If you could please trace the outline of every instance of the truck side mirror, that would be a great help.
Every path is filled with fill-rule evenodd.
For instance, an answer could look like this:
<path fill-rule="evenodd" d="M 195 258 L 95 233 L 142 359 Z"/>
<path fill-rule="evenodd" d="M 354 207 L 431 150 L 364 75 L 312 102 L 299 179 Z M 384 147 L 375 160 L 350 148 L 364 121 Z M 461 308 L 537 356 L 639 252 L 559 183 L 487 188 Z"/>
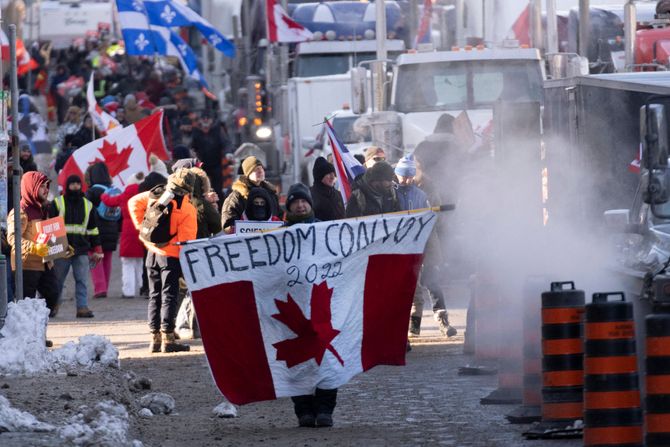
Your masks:
<path fill-rule="evenodd" d="M 650 170 L 661 169 L 667 169 L 669 152 L 668 147 L 668 129 L 666 117 L 665 105 L 653 103 L 642 107 L 640 111 L 640 130 L 642 149 L 642 166 Z"/>
<path fill-rule="evenodd" d="M 643 194 L 644 202 L 650 204 L 652 213 L 655 217 L 666 219 L 670 217 L 663 209 L 663 204 L 670 202 L 670 169 L 668 165 L 668 128 L 666 118 L 665 104 L 649 103 L 641 108 L 640 119 L 640 130 L 642 150 L 641 166 L 646 169 L 646 187 Z"/>
<path fill-rule="evenodd" d="M 367 69 L 363 67 L 356 67 L 351 69 L 351 89 L 352 93 L 351 104 L 351 109 L 354 114 L 364 114 L 367 110 L 367 94 L 366 90 L 367 86 Z"/>

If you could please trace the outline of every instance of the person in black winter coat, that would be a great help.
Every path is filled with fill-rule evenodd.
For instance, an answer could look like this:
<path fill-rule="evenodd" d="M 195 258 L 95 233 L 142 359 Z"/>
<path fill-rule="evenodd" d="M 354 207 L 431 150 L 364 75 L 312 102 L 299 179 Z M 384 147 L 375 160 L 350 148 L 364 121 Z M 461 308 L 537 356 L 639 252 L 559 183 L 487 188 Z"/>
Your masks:
<path fill-rule="evenodd" d="M 345 210 L 343 200 L 341 194 L 334 186 L 337 180 L 334 166 L 327 161 L 322 157 L 318 157 L 315 161 L 313 169 L 314 184 L 311 188 L 311 193 L 314 204 L 314 213 L 317 218 L 322 221 L 329 221 L 345 218 Z"/>
<path fill-rule="evenodd" d="M 97 262 L 102 259 L 103 253 L 100 243 L 96 212 L 91 203 L 84 196 L 81 177 L 72 174 L 66 181 L 66 187 L 63 195 L 56 198 L 50 205 L 48 212 L 50 216 L 62 216 L 66 226 L 68 243 L 72 252 L 70 257 L 57 259 L 55 263 L 55 270 L 59 284 L 59 305 L 62 301 L 64 284 L 71 266 L 75 280 L 76 318 L 90 318 L 94 316 L 92 312 L 88 307 L 88 282 L 89 260 Z"/>
<path fill-rule="evenodd" d="M 394 169 L 391 165 L 384 161 L 380 161 L 366 171 L 365 174 L 357 178 L 357 183 L 359 187 L 353 191 L 346 207 L 346 217 L 358 217 L 399 211 L 401 210 L 393 184 L 395 177 Z"/>
<path fill-rule="evenodd" d="M 119 221 L 107 220 L 98 215 L 98 225 L 104 257 L 91 272 L 94 285 L 94 298 L 106 298 L 111 277 L 112 255 L 117 247 L 119 239 Z M 99 207 L 101 200 L 101 196 L 105 191 L 106 188 L 90 188 L 95 185 L 102 185 L 106 187 L 112 187 L 112 180 L 106 165 L 100 162 L 92 165 L 88 168 L 85 174 L 85 180 L 88 187 L 86 194 L 86 198 L 91 201 L 94 208 Z"/>
<path fill-rule="evenodd" d="M 294 409 L 300 427 L 331 427 L 333 423 L 332 415 L 336 406 L 337 394 L 338 389 L 322 389 L 317 387 L 314 394 L 297 396 L 291 398 L 294 404 Z M 320 221 L 314 215 L 312 207 L 313 201 L 309 189 L 304 185 L 300 183 L 291 186 L 288 191 L 286 205 L 286 226 L 297 224 L 314 223 Z"/>
<path fill-rule="evenodd" d="M 207 112 L 204 111 L 199 121 L 199 127 L 193 130 L 193 137 L 192 146 L 199 160 L 203 162 L 202 168 L 207 174 L 211 182 L 212 190 L 222 196 L 222 187 L 223 183 L 222 170 L 222 161 L 229 142 L 224 136 L 222 128 L 218 123 L 214 123 L 212 116 Z"/>
<path fill-rule="evenodd" d="M 278 214 L 279 206 L 277 193 L 274 186 L 265 180 L 265 170 L 260 160 L 253 156 L 245 158 L 241 166 L 243 173 L 233 185 L 231 192 L 223 203 L 221 220 L 223 229 L 226 233 L 234 233 L 235 220 L 241 220 L 247 205 L 250 190 L 255 187 L 260 187 L 267 190 L 270 194 L 274 203 L 274 209 Z"/>

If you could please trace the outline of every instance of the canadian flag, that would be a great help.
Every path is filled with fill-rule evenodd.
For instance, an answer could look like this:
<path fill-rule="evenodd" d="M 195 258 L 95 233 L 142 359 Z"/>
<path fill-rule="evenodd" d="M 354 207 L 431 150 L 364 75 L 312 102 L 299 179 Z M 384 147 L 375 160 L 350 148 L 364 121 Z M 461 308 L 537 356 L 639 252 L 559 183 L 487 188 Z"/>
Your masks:
<path fill-rule="evenodd" d="M 21 76 L 34 69 L 39 66 L 35 60 L 30 55 L 30 54 L 25 47 L 22 39 L 17 39 L 16 44 L 17 66 L 17 74 Z M 9 40 L 4 30 L 0 29 L 0 44 L 2 60 L 7 61 L 10 59 L 10 55 Z"/>
<path fill-rule="evenodd" d="M 114 186 L 122 190 L 126 187 L 125 183 L 129 176 L 133 175 L 140 171 L 149 173 L 149 156 L 154 153 L 161 161 L 169 158 L 163 137 L 162 126 L 163 111 L 161 110 L 129 126 L 117 130 L 74 151 L 58 176 L 58 182 L 64 189 L 67 178 L 71 175 L 78 175 L 84 180 L 84 174 L 90 165 L 100 162 L 106 163 Z"/>
<path fill-rule="evenodd" d="M 642 149 L 642 144 L 639 145 L 639 146 L 637 155 L 635 159 L 629 163 L 628 167 L 628 171 L 635 174 L 640 174 L 641 172 Z"/>
<path fill-rule="evenodd" d="M 285 10 L 274 0 L 266 0 L 266 13 L 267 19 L 268 39 L 271 43 L 280 42 L 302 42 L 313 38 L 313 33 L 289 17 Z"/>
<path fill-rule="evenodd" d="M 431 210 L 423 210 L 410 214 L 377 215 L 357 219 L 295 225 L 275 231 L 194 241 L 181 248 L 180 261 L 187 285 L 192 294 L 206 355 L 217 386 L 230 402 L 238 404 L 314 393 L 315 388 L 330 389 L 339 387 L 356 375 L 379 365 L 404 365 L 409 314 L 425 246 L 437 216 Z"/>
<path fill-rule="evenodd" d="M 518 40 L 520 45 L 530 45 L 531 42 L 530 37 L 530 10 L 531 6 L 530 4 L 525 8 L 524 8 L 519 16 L 512 26 L 512 31 L 516 40 Z"/>
<path fill-rule="evenodd" d="M 97 129 L 105 136 L 110 131 L 116 128 L 121 128 L 120 123 L 113 117 L 99 106 L 94 95 L 94 73 L 91 74 L 87 88 L 87 93 L 88 111 Z"/>

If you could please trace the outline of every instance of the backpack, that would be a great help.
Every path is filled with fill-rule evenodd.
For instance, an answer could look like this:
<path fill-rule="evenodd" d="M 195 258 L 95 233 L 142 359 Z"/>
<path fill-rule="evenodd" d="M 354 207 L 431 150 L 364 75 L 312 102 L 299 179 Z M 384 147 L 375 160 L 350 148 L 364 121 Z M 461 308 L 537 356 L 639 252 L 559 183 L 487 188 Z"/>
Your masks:
<path fill-rule="evenodd" d="M 96 209 L 99 217 L 105 220 L 110 221 L 118 221 L 121 217 L 121 207 L 111 207 L 104 204 L 101 199 Z M 102 194 L 117 195 L 121 193 L 120 189 L 99 184 L 95 184 L 90 187 L 90 189 L 102 189 Z"/>
<path fill-rule="evenodd" d="M 165 185 L 159 185 L 150 190 L 150 200 L 153 200 L 147 208 L 141 225 L 139 235 L 140 239 L 146 242 L 151 243 L 160 248 L 166 246 L 177 234 L 170 234 L 170 229 L 171 213 L 174 206 L 179 197 L 173 195 L 173 197 L 165 196 L 165 200 L 159 200 L 165 194 L 171 195 L 170 191 L 166 191 Z"/>

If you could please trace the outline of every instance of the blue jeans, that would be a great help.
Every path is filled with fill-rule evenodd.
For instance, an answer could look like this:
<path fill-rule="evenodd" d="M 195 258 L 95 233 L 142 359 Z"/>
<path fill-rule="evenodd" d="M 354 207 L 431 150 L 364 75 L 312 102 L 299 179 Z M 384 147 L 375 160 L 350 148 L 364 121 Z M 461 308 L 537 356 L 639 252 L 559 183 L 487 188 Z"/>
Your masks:
<path fill-rule="evenodd" d="M 87 307 L 87 290 L 89 271 L 89 259 L 87 254 L 75 256 L 66 259 L 62 258 L 55 260 L 55 270 L 59 285 L 59 293 L 58 302 L 62 302 L 63 289 L 65 280 L 72 265 L 75 282 L 75 287 L 76 307 L 79 308 Z"/>

